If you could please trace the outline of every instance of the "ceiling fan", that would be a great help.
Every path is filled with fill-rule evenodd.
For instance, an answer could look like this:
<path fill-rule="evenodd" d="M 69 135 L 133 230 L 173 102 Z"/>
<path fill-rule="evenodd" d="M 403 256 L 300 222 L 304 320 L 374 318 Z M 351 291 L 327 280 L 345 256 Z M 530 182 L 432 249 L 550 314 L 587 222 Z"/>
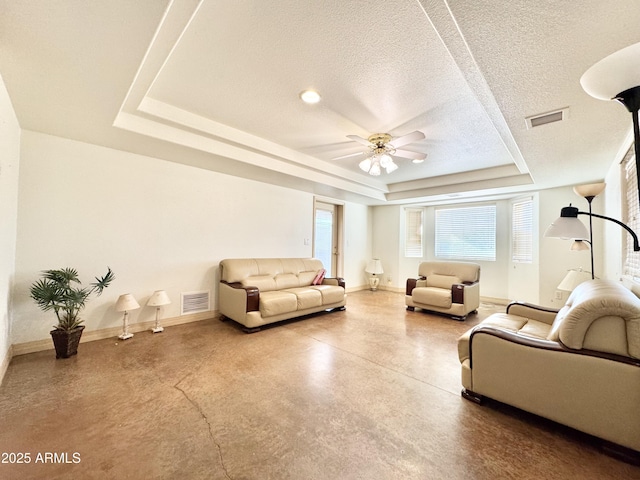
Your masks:
<path fill-rule="evenodd" d="M 395 156 L 411 159 L 415 163 L 421 163 L 426 158 L 426 154 L 407 150 L 399 149 L 399 147 L 424 139 L 425 135 L 419 131 L 415 131 L 406 135 L 394 138 L 389 133 L 376 133 L 371 135 L 366 139 L 357 135 L 348 135 L 347 137 L 370 148 L 369 156 L 359 163 L 360 168 L 371 175 L 377 176 L 381 174 L 381 170 L 383 167 L 388 174 L 394 171 L 399 167 L 394 162 L 392 157 Z M 334 158 L 334 160 L 342 159 L 365 154 L 366 152 L 359 152 Z"/>

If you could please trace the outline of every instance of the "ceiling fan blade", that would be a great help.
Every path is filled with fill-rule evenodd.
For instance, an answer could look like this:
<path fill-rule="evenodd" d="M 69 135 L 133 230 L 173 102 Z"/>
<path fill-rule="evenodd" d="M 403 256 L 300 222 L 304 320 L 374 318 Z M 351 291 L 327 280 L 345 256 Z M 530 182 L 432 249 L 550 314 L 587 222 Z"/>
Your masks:
<path fill-rule="evenodd" d="M 388 144 L 396 148 L 411 143 L 424 139 L 425 135 L 420 131 L 415 131 L 408 134 L 394 139 Z"/>
<path fill-rule="evenodd" d="M 368 146 L 372 145 L 371 144 L 368 140 L 361 137 L 357 135 L 347 135 L 347 139 L 348 138 L 364 145 Z"/>
<path fill-rule="evenodd" d="M 332 158 L 332 160 L 338 160 L 356 156 L 362 155 L 365 153 L 363 152 L 356 152 L 358 153 L 354 153 Z"/>
<path fill-rule="evenodd" d="M 423 153 L 416 152 L 405 150 L 396 150 L 394 155 L 396 156 L 417 160 L 422 160 L 426 159 L 427 155 Z"/>

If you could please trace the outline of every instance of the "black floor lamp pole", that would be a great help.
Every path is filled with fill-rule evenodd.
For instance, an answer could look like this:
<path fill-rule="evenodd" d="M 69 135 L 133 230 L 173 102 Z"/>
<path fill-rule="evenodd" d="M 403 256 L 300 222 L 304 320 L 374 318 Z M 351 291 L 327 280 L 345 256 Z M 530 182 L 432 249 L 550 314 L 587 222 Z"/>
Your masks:
<path fill-rule="evenodd" d="M 634 136 L 634 143 L 636 171 L 638 194 L 638 198 L 640 203 L 640 127 L 638 115 L 638 111 L 640 110 L 640 86 L 636 86 L 620 93 L 613 98 L 622 104 L 623 104 L 632 115 Z"/>
<path fill-rule="evenodd" d="M 595 279 L 594 259 L 593 244 L 593 231 L 592 220 L 593 216 L 592 211 L 592 202 L 595 196 L 589 196 L 585 197 L 588 202 L 589 206 L 589 241 L 591 260 L 591 273 L 592 279 Z"/>

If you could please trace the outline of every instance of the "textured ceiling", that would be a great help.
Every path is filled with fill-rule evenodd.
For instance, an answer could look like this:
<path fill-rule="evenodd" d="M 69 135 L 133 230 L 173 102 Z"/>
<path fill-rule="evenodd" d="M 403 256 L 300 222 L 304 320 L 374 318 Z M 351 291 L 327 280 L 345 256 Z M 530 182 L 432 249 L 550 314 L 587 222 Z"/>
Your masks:
<path fill-rule="evenodd" d="M 468 199 L 600 181 L 622 148 L 628 147 L 631 118 L 621 105 L 591 98 L 580 88 L 579 77 L 594 63 L 614 51 L 640 41 L 640 5 L 636 0 L 618 1 L 615 9 L 601 0 L 584 0 L 577 8 L 574 2 L 515 0 L 500 2 L 485 0 L 409 0 L 318 2 L 303 0 L 257 1 L 200 1 L 116 0 L 88 2 L 81 0 L 19 2 L 0 0 L 0 70 L 22 127 L 326 195 L 370 204 L 450 201 L 450 197 Z M 373 178 L 357 168 L 363 156 L 333 158 L 367 150 L 346 136 L 387 133 L 398 137 L 416 130 L 423 132 L 426 138 L 403 148 L 428 154 L 422 165 L 397 157 L 398 171 Z M 567 120 L 527 130 L 525 117 L 568 107 Z M 315 88 L 323 97 L 317 105 L 303 104 L 297 95 L 306 88 Z"/>

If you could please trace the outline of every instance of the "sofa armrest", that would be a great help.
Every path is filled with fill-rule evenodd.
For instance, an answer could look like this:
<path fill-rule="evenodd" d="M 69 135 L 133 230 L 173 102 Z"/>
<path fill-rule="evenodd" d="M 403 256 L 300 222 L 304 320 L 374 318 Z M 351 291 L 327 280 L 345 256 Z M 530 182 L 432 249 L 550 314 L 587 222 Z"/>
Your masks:
<path fill-rule="evenodd" d="M 452 303 L 460 304 L 464 304 L 466 302 L 464 301 L 465 289 L 467 287 L 473 287 L 479 284 L 477 282 L 465 282 L 458 284 L 452 284 L 451 289 L 451 293 Z"/>
<path fill-rule="evenodd" d="M 559 342 L 527 336 L 511 331 L 493 327 L 483 326 L 480 324 L 471 331 L 469 343 L 469 351 L 470 367 L 473 368 L 473 341 L 475 336 L 482 334 L 490 335 L 509 342 L 528 347 L 550 351 L 588 356 L 595 357 L 640 367 L 640 360 L 625 356 L 592 350 L 582 349 L 570 349 Z"/>
<path fill-rule="evenodd" d="M 523 302 L 511 302 L 506 308 L 506 313 L 528 318 L 552 325 L 559 310 Z"/>
<path fill-rule="evenodd" d="M 413 278 L 408 278 L 406 282 L 406 295 L 411 297 L 413 289 L 416 287 L 417 279 Z"/>
<path fill-rule="evenodd" d="M 417 287 L 419 282 L 424 282 L 425 279 L 426 281 L 426 277 L 420 277 L 418 278 L 408 278 L 406 282 L 406 295 L 411 296 L 412 294 L 413 289 Z"/>
<path fill-rule="evenodd" d="M 254 311 L 258 311 L 259 309 L 260 293 L 258 288 L 254 286 L 244 286 L 239 282 L 229 283 L 225 281 L 220 282 L 228 286 L 237 291 L 244 290 L 246 297 L 246 312 Z"/>
<path fill-rule="evenodd" d="M 339 286 L 343 288 L 347 288 L 345 286 L 345 282 L 344 278 L 338 277 L 332 277 L 326 278 L 326 276 L 323 280 L 322 284 Z"/>

